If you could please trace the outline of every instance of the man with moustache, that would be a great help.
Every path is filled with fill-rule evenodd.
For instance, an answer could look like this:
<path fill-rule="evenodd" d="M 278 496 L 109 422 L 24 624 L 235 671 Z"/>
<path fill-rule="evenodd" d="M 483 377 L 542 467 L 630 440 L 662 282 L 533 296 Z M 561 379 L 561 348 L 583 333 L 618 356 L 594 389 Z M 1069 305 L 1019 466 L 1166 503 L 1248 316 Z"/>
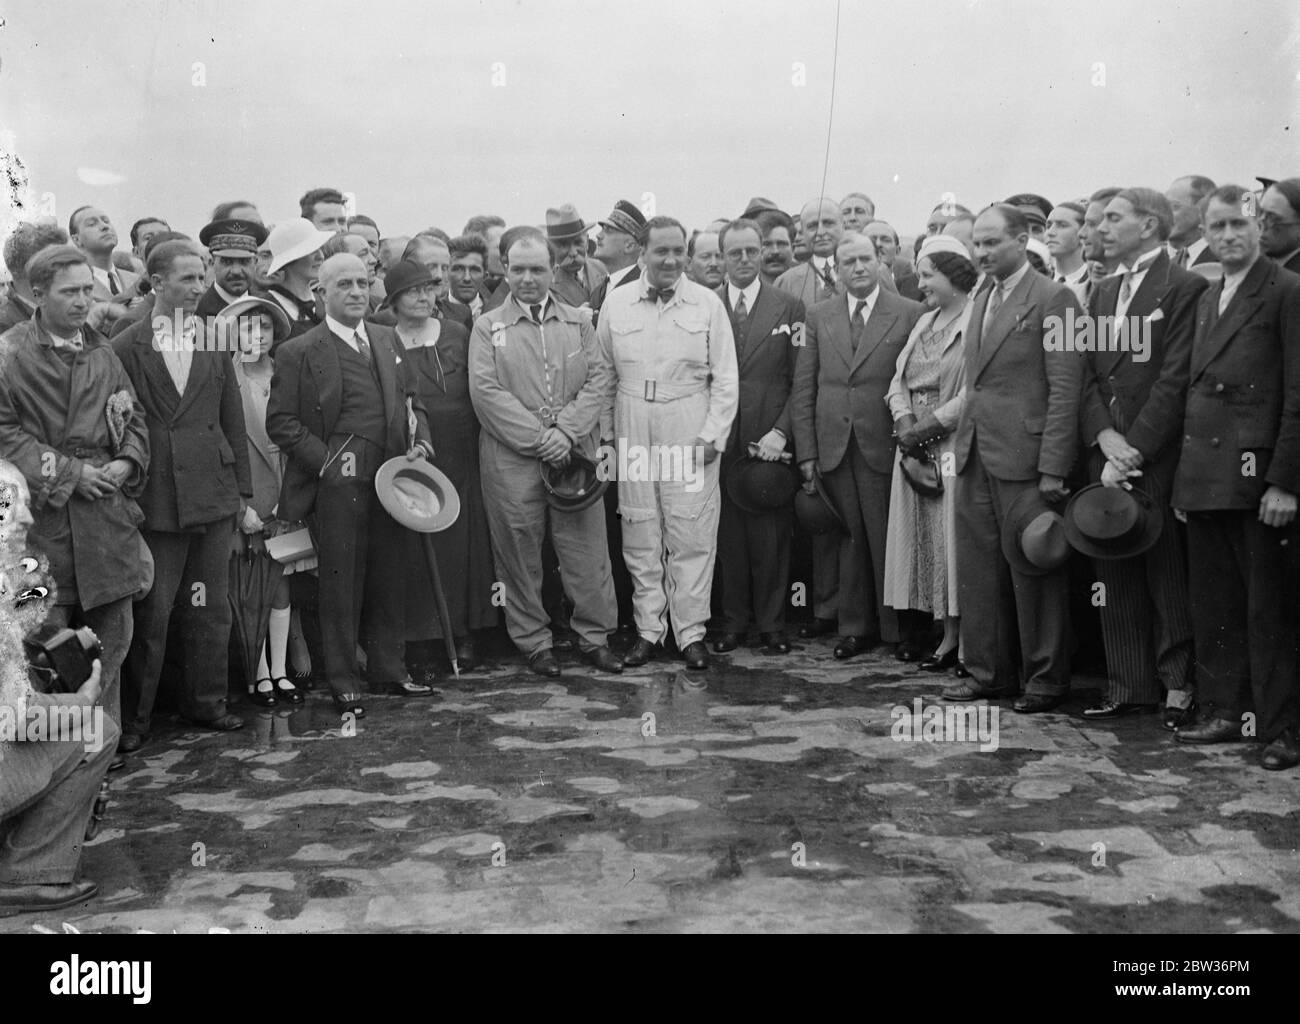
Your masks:
<path fill-rule="evenodd" d="M 1055 265 L 1055 280 L 1070 287 L 1079 301 L 1084 302 L 1089 273 L 1089 269 L 1084 259 L 1081 236 L 1086 208 L 1082 203 L 1066 202 L 1055 207 L 1047 217 L 1047 228 L 1044 238 Z"/>
<path fill-rule="evenodd" d="M 1300 178 L 1291 178 L 1274 182 L 1267 187 L 1259 203 L 1260 244 L 1264 254 L 1278 262 L 1286 270 L 1300 274 Z"/>
<path fill-rule="evenodd" d="M 408 437 L 407 399 L 417 391 L 400 354 L 402 346 L 393 329 L 365 320 L 369 307 L 369 280 L 364 261 L 349 253 L 332 255 L 319 267 L 326 312 L 324 323 L 282 345 L 276 356 L 266 419 L 266 433 L 287 457 L 278 516 L 293 523 L 313 515 L 319 564 L 319 622 L 324 651 L 324 668 L 337 710 L 358 718 L 365 715 L 356 651 L 359 637 L 365 644 L 370 692 L 409 696 L 427 696 L 433 688 L 410 679 L 405 666 L 405 633 L 401 599 L 405 544 L 402 529 L 380 504 L 373 483 L 379 467 L 388 459 L 405 454 L 411 460 L 432 455 L 426 411 L 417 396 L 410 403 L 416 419 L 415 438 Z"/>
<path fill-rule="evenodd" d="M 1296 599 L 1297 494 L 1300 490 L 1300 278 L 1261 253 L 1255 196 L 1236 185 L 1224 185 L 1206 197 L 1204 234 L 1225 275 L 1204 291 L 1198 306 L 1180 460 L 1173 484 L 1172 503 L 1187 520 L 1192 622 L 1197 661 L 1197 694 L 1206 714 L 1199 724 L 1178 728 L 1179 742 L 1202 744 L 1232 741 L 1251 735 L 1243 724 L 1247 712 L 1254 712 L 1254 732 L 1265 745 L 1261 766 L 1275 771 L 1300 765 L 1300 689 L 1297 685 Z"/>
<path fill-rule="evenodd" d="M 788 215 L 778 210 L 761 210 L 751 218 L 760 227 L 762 254 L 760 276 L 765 284 L 774 285 L 777 279 L 794 265 L 792 239 L 793 223 Z"/>
<path fill-rule="evenodd" d="M 762 251 L 759 224 L 742 218 L 726 226 L 719 236 L 727 271 L 727 283 L 717 290 L 731 319 L 737 352 L 739 396 L 735 421 L 720 470 L 724 481 L 731 466 L 748 457 L 748 445 L 757 443 L 759 459 L 776 462 L 792 445 L 791 393 L 805 309 L 800 301 L 761 281 L 759 274 Z M 751 619 L 756 623 L 762 644 L 772 653 L 785 654 L 792 650 L 785 631 L 787 583 L 789 579 L 792 507 L 757 514 L 745 512 L 733 501 L 724 484 L 722 489 L 718 544 L 724 634 L 714 643 L 714 653 L 727 653 L 743 643 Z"/>
<path fill-rule="evenodd" d="M 1033 491 L 1049 504 L 1066 498 L 1065 479 L 1076 460 L 1083 361 L 1075 351 L 1052 350 L 1051 336 L 1064 323 L 1067 310 L 1077 319 L 1082 312 L 1071 290 L 1031 270 L 1026 255 L 1030 229 L 1023 213 L 1013 205 L 994 204 L 977 217 L 974 238 L 978 262 L 987 283 L 973 301 L 964 349 L 966 361 L 966 400 L 955 438 L 958 573 L 963 657 L 971 678 L 944 691 L 945 700 L 966 700 L 1009 696 L 1017 691 L 1012 646 L 1018 628 L 1025 687 L 1013 706 L 1020 713 L 1042 712 L 1058 706 L 1068 694 L 1068 579 L 1065 564 L 1037 575 L 1008 562 L 1002 546 L 1003 525 L 1016 500 Z"/>
<path fill-rule="evenodd" d="M 212 259 L 213 282 L 198 303 L 195 313 L 205 324 L 228 305 L 247 295 L 251 288 L 257 250 L 267 238 L 267 230 L 260 223 L 235 219 L 212 221 L 200 231 L 199 240 L 207 248 Z"/>
<path fill-rule="evenodd" d="M 674 479 L 633 479 L 622 473 L 618 482 L 624 556 L 635 585 L 634 604 L 638 636 L 624 663 L 635 666 L 647 663 L 669 632 L 668 617 L 688 669 L 702 670 L 708 667 L 708 653 L 703 641 L 708 621 L 719 509 L 718 456 L 725 447 L 738 400 L 738 374 L 732 330 L 726 310 L 716 294 L 685 278 L 687 232 L 677 220 L 659 215 L 647 221 L 643 276 L 635 287 L 616 289 L 608 295 L 597 333 L 601 349 L 615 371 L 614 436 L 629 451 L 645 452 L 657 466 L 663 463 L 653 455 L 665 446 L 680 457 Z"/>
<path fill-rule="evenodd" d="M 556 262 L 551 289 L 557 300 L 571 306 L 593 308 L 592 300 L 609 274 L 600 262 L 588 256 L 587 235 L 592 226 L 585 224 L 573 204 L 564 204 L 557 208 L 551 208 L 546 211 L 546 236 L 556 252 Z"/>
<path fill-rule="evenodd" d="M 1128 343 L 1129 351 L 1086 351 L 1080 423 L 1089 479 L 1110 486 L 1124 486 L 1129 479 L 1151 499 L 1150 515 L 1160 516 L 1164 523 L 1155 546 L 1131 559 L 1093 559 L 1096 578 L 1106 589 L 1099 616 L 1108 667 L 1108 689 L 1100 703 L 1083 711 L 1085 718 L 1110 718 L 1156 708 L 1164 695 L 1168 728 L 1190 723 L 1193 714 L 1192 629 L 1188 599 L 1185 534 L 1168 503 L 1181 446 L 1182 425 L 1197 300 L 1208 284 L 1202 277 L 1174 266 L 1164 248 L 1174 215 L 1163 194 L 1148 188 L 1123 189 L 1110 201 L 1097 233 L 1107 259 L 1116 261 L 1120 272 L 1098 284 L 1087 309 L 1100 337 Z M 1059 206 L 1049 221 L 1049 235 Z"/>
<path fill-rule="evenodd" d="M 1216 187 L 1214 180 L 1202 175 L 1187 175 L 1174 180 L 1165 193 L 1174 213 L 1174 224 L 1167 244 L 1168 253 L 1178 267 L 1186 269 L 1199 264 L 1214 262 L 1215 258 L 1203 234 L 1203 201 Z"/>
<path fill-rule="evenodd" d="M 561 674 L 542 594 L 543 544 L 549 532 L 566 592 L 575 604 L 570 622 L 584 659 L 601 671 L 619 673 L 624 665 L 608 648 L 608 635 L 618 625 L 602 506 L 594 504 L 574 510 L 551 506 L 543 478 L 543 464 L 563 468 L 575 455 L 595 462 L 600 416 L 609 403 L 613 383 L 610 367 L 596 343 L 593 329 L 584 314 L 553 297 L 554 253 L 539 230 L 527 227 L 511 235 L 504 263 L 509 294 L 502 305 L 476 320 L 469 351 L 470 396 L 482 427 L 479 444 L 482 483 L 498 576 L 503 581 L 507 630 L 534 673 L 551 678 Z"/>
<path fill-rule="evenodd" d="M 901 638 L 896 615 L 884 602 L 885 544 L 895 447 L 892 424 L 885 397 L 893 379 L 899 354 L 925 307 L 881 287 L 876 248 L 868 236 L 852 232 L 841 239 L 835 255 L 847 291 L 815 305 L 807 311 L 804 351 L 797 362 L 792 401 L 792 420 L 800 469 L 807 488 L 812 488 L 815 475 L 821 475 L 849 529 L 848 536 L 839 538 L 839 593 L 837 607 L 840 637 L 833 654 L 838 659 L 853 658 L 881 642 L 912 644 L 912 637 Z"/>
<path fill-rule="evenodd" d="M 227 666 L 232 614 L 228 600 L 230 542 L 241 501 L 253 495 L 242 404 L 229 353 L 205 347 L 203 326 L 193 314 L 204 289 L 205 265 L 194 243 L 170 240 L 153 248 L 147 264 L 155 300 L 153 317 L 139 322 L 113 340 L 113 347 L 132 382 L 148 428 L 151 464 L 140 502 L 144 515 L 143 533 L 155 563 L 154 586 L 135 607 L 135 632 L 123 671 L 123 753 L 137 749 L 147 740 L 166 647 L 169 620 L 178 593 L 183 593 L 181 623 L 184 645 L 182 712 L 191 722 L 224 732 L 244 727 L 243 719 L 226 711 Z"/>
<path fill-rule="evenodd" d="M 717 233 L 705 230 L 695 232 L 691 235 L 688 245 L 688 261 L 687 275 L 690 280 L 712 290 L 716 290 L 724 280 L 725 270 Z"/>

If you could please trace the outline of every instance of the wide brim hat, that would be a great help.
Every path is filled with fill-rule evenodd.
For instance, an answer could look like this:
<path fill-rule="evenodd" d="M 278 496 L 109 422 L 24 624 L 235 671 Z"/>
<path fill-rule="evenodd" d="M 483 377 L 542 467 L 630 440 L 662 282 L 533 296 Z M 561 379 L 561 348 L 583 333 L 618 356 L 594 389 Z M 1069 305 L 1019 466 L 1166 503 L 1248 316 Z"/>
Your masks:
<path fill-rule="evenodd" d="M 751 219 L 757 214 L 767 211 L 784 212 L 772 201 L 764 197 L 760 197 L 756 196 L 751 198 L 748 202 L 744 211 L 741 215 L 741 219 Z"/>
<path fill-rule="evenodd" d="M 268 231 L 264 225 L 254 221 L 231 219 L 224 219 L 208 223 L 199 233 L 200 243 L 208 249 L 212 256 L 238 256 L 255 257 L 258 249 L 267 239 Z"/>
<path fill-rule="evenodd" d="M 432 274 L 425 265 L 409 259 L 402 259 L 391 265 L 385 274 L 384 283 L 386 294 L 378 309 L 388 308 L 402 292 L 421 285 L 434 283 Z"/>
<path fill-rule="evenodd" d="M 742 511 L 756 516 L 792 506 L 801 482 L 800 474 L 791 464 L 780 461 L 766 461 L 750 455 L 733 462 L 727 469 L 724 482 L 728 496 Z"/>
<path fill-rule="evenodd" d="M 404 456 L 398 456 L 384 462 L 377 472 L 374 483 L 376 493 L 385 510 L 401 525 L 420 533 L 436 533 L 447 529 L 455 523 L 460 513 L 460 499 L 454 485 L 444 473 L 425 459 L 409 459 Z"/>
<path fill-rule="evenodd" d="M 1013 501 L 1004 520 L 1001 540 L 1003 553 L 1012 568 L 1026 575 L 1042 575 L 1054 571 L 1067 561 L 1071 548 L 1065 534 L 1063 516 L 1048 505 L 1035 486 L 1023 492 Z"/>
<path fill-rule="evenodd" d="M 578 214 L 576 207 L 571 204 L 564 204 L 557 208 L 549 208 L 546 212 L 546 235 L 549 241 L 565 241 L 585 235 L 596 225 L 587 225 Z"/>
<path fill-rule="evenodd" d="M 279 341 L 288 337 L 292 330 L 292 326 L 283 308 L 272 299 L 249 295 L 240 298 L 224 307 L 217 315 L 219 319 L 237 319 L 241 316 L 253 313 L 269 315 L 273 323 L 274 340 Z"/>
<path fill-rule="evenodd" d="M 548 503 L 557 510 L 572 512 L 588 508 L 601 498 L 607 489 L 609 481 L 602 478 L 595 463 L 576 452 L 571 452 L 568 464 L 559 467 L 545 462 L 540 463 L 540 472 Z"/>
<path fill-rule="evenodd" d="M 1064 529 L 1067 540 L 1073 548 L 1096 559 L 1109 560 L 1133 557 L 1147 551 L 1156 544 L 1163 530 L 1164 518 L 1149 495 L 1137 488 L 1127 489 L 1094 483 L 1079 490 L 1070 500 L 1064 512 Z"/>
<path fill-rule="evenodd" d="M 270 232 L 265 241 L 273 256 L 265 273 L 273 274 L 288 264 L 312 254 L 321 248 L 333 237 L 333 233 L 318 229 L 309 220 L 299 217 L 277 224 Z"/>
<path fill-rule="evenodd" d="M 796 518 L 804 529 L 815 535 L 820 535 L 838 532 L 847 534 L 849 532 L 845 521 L 828 493 L 820 476 L 814 474 L 814 493 L 810 494 L 801 486 L 795 494 L 793 501 Z"/>

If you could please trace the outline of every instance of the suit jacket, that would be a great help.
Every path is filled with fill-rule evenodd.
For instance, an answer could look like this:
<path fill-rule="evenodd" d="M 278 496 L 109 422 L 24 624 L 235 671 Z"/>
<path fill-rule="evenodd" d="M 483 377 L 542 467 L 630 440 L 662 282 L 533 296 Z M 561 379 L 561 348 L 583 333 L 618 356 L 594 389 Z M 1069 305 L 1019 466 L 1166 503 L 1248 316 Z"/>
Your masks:
<path fill-rule="evenodd" d="M 315 507 L 319 475 L 332 454 L 327 445 L 341 412 L 342 376 L 338 353 L 328 326 L 324 322 L 303 335 L 285 342 L 276 354 L 266 421 L 266 435 L 287 455 L 279 508 L 279 518 L 293 522 L 304 519 Z M 402 346 L 393 329 L 370 322 L 366 331 L 380 381 L 387 424 L 385 455 L 390 458 L 405 453 L 414 441 L 421 444 L 432 454 L 426 409 L 419 399 L 416 384 L 401 354 Z M 417 421 L 416 438 L 408 439 L 406 397 L 412 396 Z"/>
<path fill-rule="evenodd" d="M 803 301 L 806 309 L 810 309 L 813 305 L 830 297 L 821 278 L 810 260 L 804 263 L 797 263 L 776 279 L 775 286 Z M 883 291 L 898 293 L 899 289 L 895 283 L 892 274 L 882 266 L 879 278 Z M 834 293 L 841 296 L 845 293 L 843 284 L 838 282 Z"/>
<path fill-rule="evenodd" d="M 903 272 L 895 274 L 894 283 L 900 295 L 914 301 L 923 301 L 923 296 L 919 287 L 919 279 L 916 273 L 908 266 Z"/>
<path fill-rule="evenodd" d="M 94 288 L 91 299 L 96 302 L 113 301 L 121 301 L 121 294 L 131 294 L 133 303 L 144 301 L 146 305 L 153 305 L 136 294 L 136 288 L 140 275 L 131 271 L 120 268 L 115 265 L 113 269 L 117 275 L 121 285 L 121 292 L 116 296 L 95 276 L 94 281 Z"/>
<path fill-rule="evenodd" d="M 1035 272 L 1031 267 L 993 316 L 986 336 L 983 329 L 984 314 L 993 286 L 988 280 L 973 302 L 965 343 L 966 398 L 955 441 L 958 474 L 963 472 L 973 444 L 979 443 L 979 456 L 990 475 L 1003 480 L 1031 480 L 1043 474 L 1065 478 L 1076 460 L 1083 362 L 1078 352 L 1058 349 L 1067 308 L 1078 322 L 1083 312 L 1070 288 Z"/>
<path fill-rule="evenodd" d="M 612 274 L 605 278 L 593 293 L 591 300 L 591 306 L 593 310 L 593 325 L 596 324 L 599 311 L 607 296 L 612 278 Z M 627 275 L 613 287 L 621 287 L 626 284 L 637 281 L 641 275 L 641 268 L 639 264 L 634 264 Z"/>
<path fill-rule="evenodd" d="M 593 306 L 593 297 L 602 284 L 609 276 L 603 265 L 597 260 L 588 257 L 585 262 L 586 285 L 584 286 L 577 278 L 560 267 L 556 267 L 550 292 L 557 300 L 574 307 L 585 305 Z"/>
<path fill-rule="evenodd" d="M 1245 510 L 1256 508 L 1267 486 L 1274 485 L 1293 494 L 1300 493 L 1300 278 L 1262 254 L 1240 285 L 1222 314 L 1217 313 L 1222 281 L 1202 291 L 1197 307 L 1181 456 L 1174 483 L 1172 506 L 1188 511 Z"/>
<path fill-rule="evenodd" d="M 1126 312 L 1125 336 L 1138 345 L 1138 352 L 1084 352 L 1085 363 L 1081 409 L 1082 440 L 1085 446 L 1094 445 L 1101 430 L 1114 428 L 1151 463 L 1165 456 L 1177 457 L 1185 404 L 1197 299 L 1209 284 L 1203 277 L 1175 266 L 1166 253 L 1161 250 L 1147 271 Z M 1089 300 L 1088 313 L 1098 323 L 1111 323 L 1117 307 L 1122 277 L 1121 273 L 1099 282 Z M 1141 335 L 1131 333 L 1141 317 Z M 1142 345 L 1149 345 L 1142 360 Z"/>
<path fill-rule="evenodd" d="M 149 437 L 150 462 L 148 480 L 140 500 L 148 531 L 187 532 L 239 513 L 241 495 L 251 498 L 252 490 L 243 409 L 228 352 L 194 350 L 184 395 L 178 394 L 161 353 L 155 349 L 152 321 L 147 317 L 116 337 L 111 343 L 129 376 L 145 414 Z"/>
<path fill-rule="evenodd" d="M 1298 251 L 1282 266 L 1287 270 L 1293 273 L 1300 274 L 1300 251 Z"/>
<path fill-rule="evenodd" d="M 215 285 L 211 285 L 200 299 L 196 307 L 195 313 L 201 320 L 205 320 L 209 317 L 217 316 L 228 303 L 217 291 Z"/>
<path fill-rule="evenodd" d="M 739 375 L 739 397 L 737 410 L 726 453 L 729 460 L 746 456 L 748 442 L 757 442 L 774 427 L 788 438 L 787 451 L 793 447 L 793 433 L 791 399 L 805 315 L 804 303 L 771 286 L 761 283 L 753 307 L 749 310 L 743 332 L 738 328 L 730 302 L 728 284 L 724 283 L 716 290 L 732 320 Z"/>
<path fill-rule="evenodd" d="M 806 310 L 805 343 L 798 357 L 793 394 L 792 418 L 799 461 L 815 459 L 823 473 L 836 469 L 854 438 L 869 467 L 879 473 L 892 473 L 895 444 L 891 417 L 885 399 L 895 373 L 898 356 L 925 308 L 880 287 L 857 353 L 852 347 L 848 300 L 845 295 L 837 295 Z"/>
<path fill-rule="evenodd" d="M 10 289 L 3 302 L 0 306 L 0 335 L 19 324 L 30 320 L 34 311 L 25 306 L 25 301 L 16 296 Z"/>

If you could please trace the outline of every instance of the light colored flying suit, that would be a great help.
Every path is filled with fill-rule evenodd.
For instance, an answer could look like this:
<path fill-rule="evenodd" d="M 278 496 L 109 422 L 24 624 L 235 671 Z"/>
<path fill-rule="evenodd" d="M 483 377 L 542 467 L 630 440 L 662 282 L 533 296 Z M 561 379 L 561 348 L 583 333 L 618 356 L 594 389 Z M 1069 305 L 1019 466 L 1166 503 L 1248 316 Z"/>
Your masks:
<path fill-rule="evenodd" d="M 576 512 L 559 511 L 549 506 L 540 474 L 539 444 L 544 431 L 555 425 L 573 441 L 576 452 L 595 460 L 598 419 L 610 400 L 613 383 L 612 370 L 598 348 L 590 321 L 574 308 L 549 298 L 540 323 L 510 294 L 502 305 L 477 318 L 469 344 L 470 397 L 482 427 L 479 444 L 481 479 L 498 578 L 504 585 L 507 632 L 526 656 L 553 647 L 548 615 L 542 604 L 542 548 L 548 521 L 565 592 L 576 604 L 571 620 L 583 651 L 606 645 L 609 632 L 617 627 L 617 608 L 611 575 L 602 502 Z"/>
<path fill-rule="evenodd" d="M 613 417 L 615 446 L 626 446 L 629 473 L 620 466 L 618 489 L 625 561 L 634 583 L 634 610 L 639 636 L 655 644 L 667 637 L 669 614 L 679 649 L 703 637 L 709 614 L 719 509 L 719 458 L 706 467 L 691 448 L 698 436 L 722 452 L 737 409 L 739 390 L 737 359 L 730 320 L 718 295 L 682 276 L 667 303 L 656 298 L 647 279 L 609 292 L 601 311 L 597 339 L 617 378 Z M 639 455 L 652 470 L 639 473 L 633 462 Z M 695 465 L 681 472 L 683 452 Z"/>

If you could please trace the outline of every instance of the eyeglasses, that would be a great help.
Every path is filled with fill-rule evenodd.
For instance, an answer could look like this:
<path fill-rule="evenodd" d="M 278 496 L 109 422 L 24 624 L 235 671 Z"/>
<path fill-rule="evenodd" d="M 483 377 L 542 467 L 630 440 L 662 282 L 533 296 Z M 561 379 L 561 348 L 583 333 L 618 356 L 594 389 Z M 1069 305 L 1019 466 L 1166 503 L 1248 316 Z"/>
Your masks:
<path fill-rule="evenodd" d="M 1258 221 L 1261 227 L 1266 228 L 1291 226 L 1300 225 L 1300 219 L 1284 220 L 1279 219 L 1277 215 L 1268 211 L 1264 211 L 1258 214 Z"/>
<path fill-rule="evenodd" d="M 738 248 L 728 250 L 726 254 L 727 258 L 734 259 L 740 259 L 747 258 L 752 259 L 757 258 L 760 254 L 759 248 Z"/>

